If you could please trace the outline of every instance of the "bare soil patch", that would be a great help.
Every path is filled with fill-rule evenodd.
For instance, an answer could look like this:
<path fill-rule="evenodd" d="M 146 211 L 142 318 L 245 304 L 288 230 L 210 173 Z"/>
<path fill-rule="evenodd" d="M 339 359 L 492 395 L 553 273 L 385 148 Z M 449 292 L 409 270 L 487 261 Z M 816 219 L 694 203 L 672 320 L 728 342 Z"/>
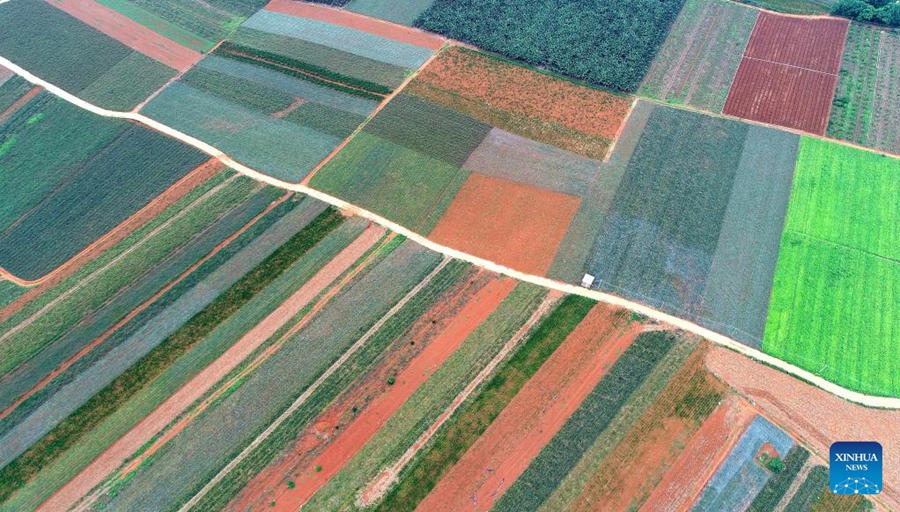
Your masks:
<path fill-rule="evenodd" d="M 48 3 L 133 49 L 157 61 L 178 71 L 185 71 L 202 58 L 201 53 L 183 46 L 140 24 L 112 9 L 90 0 L 47 0 Z"/>
<path fill-rule="evenodd" d="M 545 275 L 551 264 L 581 201 L 578 197 L 529 186 L 502 179 L 472 173 L 429 236 L 434 241 L 524 272 Z"/>
<path fill-rule="evenodd" d="M 435 51 L 443 47 L 446 40 L 439 36 L 416 29 L 373 18 L 344 10 L 339 10 L 319 5 L 315 5 L 289 0 L 273 0 L 265 6 L 266 10 L 324 22 L 346 27 L 361 31 L 384 38 L 406 43 Z"/>
<path fill-rule="evenodd" d="M 421 511 L 438 510 L 489 509 L 510 485 L 517 480 L 533 459 L 558 431 L 640 332 L 642 326 L 636 322 L 628 325 L 627 315 L 610 305 L 598 304 L 550 357 L 453 468 L 443 478 L 417 509 Z"/>

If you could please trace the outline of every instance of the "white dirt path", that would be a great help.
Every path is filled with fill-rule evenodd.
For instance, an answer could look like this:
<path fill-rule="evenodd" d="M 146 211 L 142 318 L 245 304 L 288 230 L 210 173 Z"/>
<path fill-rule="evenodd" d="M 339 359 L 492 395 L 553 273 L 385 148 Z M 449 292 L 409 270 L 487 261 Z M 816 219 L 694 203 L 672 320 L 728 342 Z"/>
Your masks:
<path fill-rule="evenodd" d="M 501 265 L 436 243 L 394 222 L 335 197 L 301 184 L 287 182 L 264 174 L 241 164 L 211 145 L 140 114 L 129 112 L 117 112 L 101 108 L 87 102 L 36 76 L 5 58 L 0 56 L 0 65 L 10 69 L 30 82 L 73 104 L 100 116 L 130 120 L 142 124 L 194 147 L 220 160 L 226 165 L 247 176 L 270 185 L 284 189 L 299 192 L 371 221 L 408 238 L 431 250 L 525 282 L 571 294 L 579 295 L 627 309 L 698 335 L 718 344 L 804 380 L 843 399 L 867 406 L 890 409 L 900 409 L 900 398 L 893 398 L 868 395 L 846 389 L 808 371 L 740 343 L 726 336 L 685 320 L 617 296 L 518 271 Z"/>

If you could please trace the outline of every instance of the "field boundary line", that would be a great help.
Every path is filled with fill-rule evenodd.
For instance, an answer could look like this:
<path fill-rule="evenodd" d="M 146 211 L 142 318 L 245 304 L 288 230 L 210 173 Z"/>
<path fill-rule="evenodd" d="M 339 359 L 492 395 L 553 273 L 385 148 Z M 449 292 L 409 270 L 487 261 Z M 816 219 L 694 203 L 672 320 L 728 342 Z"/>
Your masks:
<path fill-rule="evenodd" d="M 748 56 L 746 54 L 741 57 L 745 59 L 753 60 L 765 63 L 784 66 L 805 71 L 837 77 L 838 75 L 835 73 L 831 73 L 824 71 L 812 69 L 785 63 L 781 62 L 764 59 Z"/>
<path fill-rule="evenodd" d="M 486 381 L 503 360 L 517 347 L 522 340 L 562 297 L 564 294 L 552 289 L 531 316 L 507 342 L 495 356 L 455 398 L 441 414 L 400 457 L 390 467 L 383 471 L 371 481 L 360 492 L 357 497 L 356 504 L 362 508 L 369 506 L 380 500 L 397 479 L 400 473 L 413 459 L 418 452 L 423 448 L 466 401 L 476 388 Z"/>
<path fill-rule="evenodd" d="M 140 123 L 194 147 L 216 158 L 239 173 L 272 186 L 299 192 L 376 223 L 405 237 L 431 250 L 522 281 L 569 294 L 582 296 L 630 310 L 703 337 L 713 342 L 792 375 L 839 397 L 865 406 L 890 409 L 900 409 L 900 399 L 866 394 L 844 388 L 806 370 L 694 323 L 624 298 L 603 292 L 592 290 L 515 270 L 496 263 L 437 243 L 405 227 L 346 201 L 299 183 L 290 183 L 264 174 L 238 162 L 214 146 L 140 114 L 112 111 L 95 106 L 36 76 L 0 55 L 0 64 L 32 83 L 43 86 L 47 91 L 86 110 L 104 117 L 125 119 Z M 864 148 L 868 151 L 883 154 L 887 153 Z M 816 137 L 831 141 L 824 137 Z"/>
<path fill-rule="evenodd" d="M 414 297 L 432 281 L 434 277 L 448 265 L 453 258 L 444 256 L 440 262 L 433 270 L 386 313 L 361 337 L 349 348 L 323 373 L 277 418 L 236 457 L 232 460 L 196 494 L 180 508 L 178 512 L 186 512 L 194 506 L 221 480 L 248 455 L 267 439 L 272 433 L 312 396 L 315 391 L 359 349 L 371 338 L 397 313 Z"/>

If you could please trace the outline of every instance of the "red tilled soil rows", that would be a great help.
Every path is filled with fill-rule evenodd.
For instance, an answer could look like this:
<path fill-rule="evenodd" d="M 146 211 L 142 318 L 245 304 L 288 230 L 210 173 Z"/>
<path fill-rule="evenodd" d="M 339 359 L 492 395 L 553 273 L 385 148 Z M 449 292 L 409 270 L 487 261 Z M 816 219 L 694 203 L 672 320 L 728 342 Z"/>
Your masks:
<path fill-rule="evenodd" d="M 640 332 L 642 326 L 636 322 L 624 328 L 629 318 L 622 311 L 605 304 L 598 304 L 531 378 L 488 428 L 418 507 L 418 511 L 475 509 L 488 510 L 510 485 L 516 481 L 532 460 L 557 432 Z"/>
<path fill-rule="evenodd" d="M 615 449 L 605 458 L 605 462 L 584 488 L 582 493 L 572 504 L 570 510 L 590 511 L 597 510 L 632 510 L 644 503 L 686 444 L 702 425 L 700 420 L 677 410 L 682 406 L 695 407 L 701 404 L 685 402 L 688 397 L 704 397 L 715 393 L 724 394 L 728 388 L 709 373 L 703 363 L 706 345 L 702 343 L 684 363 L 652 405 L 646 411 Z"/>
<path fill-rule="evenodd" d="M 517 282 L 510 278 L 493 279 L 474 296 L 449 324 L 447 328 L 436 338 L 396 376 L 394 385 L 388 387 L 359 415 L 349 425 L 346 429 L 313 460 L 296 482 L 296 488 L 286 489 L 277 499 L 276 511 L 295 511 L 336 474 L 378 430 L 428 378 L 500 304 L 516 286 Z M 315 467 L 321 467 L 320 471 L 315 471 Z"/>
<path fill-rule="evenodd" d="M 759 15 L 744 55 L 746 57 L 775 62 L 832 74 L 837 74 L 840 68 L 845 40 L 850 21 L 842 18 L 809 18 L 790 16 L 783 16 L 763 11 Z"/>
<path fill-rule="evenodd" d="M 234 498 L 227 508 L 236 511 L 268 507 L 269 502 L 276 499 L 276 490 L 284 487 L 286 479 L 294 477 L 303 469 L 311 465 L 313 460 L 359 413 L 364 412 L 371 403 L 371 398 L 383 393 L 387 379 L 408 367 L 409 363 L 446 330 L 476 294 L 497 276 L 485 271 L 471 271 L 440 297 L 436 303 L 416 321 L 407 334 L 393 342 L 386 352 L 386 357 L 359 377 L 295 439 L 278 460 L 262 471 L 246 485 L 239 495 Z"/>
<path fill-rule="evenodd" d="M 739 68 L 734 82 L 727 98 L 723 113 L 743 118 L 805 131 L 819 135 L 824 135 L 826 129 L 838 76 L 759 60 L 744 58 Z"/>
<path fill-rule="evenodd" d="M 37 285 L 0 310 L 0 323 L 19 311 L 29 302 L 47 290 L 55 286 L 76 272 L 83 266 L 154 218 L 165 209 L 175 203 L 192 190 L 226 168 L 218 159 L 210 159 L 189 173 L 130 217 L 49 274 L 36 281 L 26 281 L 30 285 Z"/>
<path fill-rule="evenodd" d="M 183 46 L 140 24 L 112 9 L 90 0 L 45 0 L 50 4 L 133 49 L 157 61 L 178 71 L 185 71 L 202 58 L 201 53 Z"/>
<path fill-rule="evenodd" d="M 43 89 L 38 86 L 35 86 L 17 100 L 4 111 L 0 115 L 0 123 L 4 122 L 29 101 L 35 97 Z"/>
<path fill-rule="evenodd" d="M 355 263 L 367 250 L 378 242 L 384 234 L 383 228 L 371 224 L 356 240 L 343 250 L 295 293 L 239 340 L 221 356 L 204 369 L 92 462 L 41 506 L 44 511 L 66 510 L 101 482 L 114 470 L 159 432 L 173 421 L 187 408 L 236 367 L 260 345 L 315 298 L 326 287 Z"/>
<path fill-rule="evenodd" d="M 547 272 L 579 206 L 581 198 L 521 184 L 507 180 L 472 173 L 428 237 L 434 241 L 524 272 L 543 275 Z"/>
<path fill-rule="evenodd" d="M 384 38 L 406 43 L 435 51 L 443 47 L 446 40 L 439 36 L 412 28 L 369 17 L 348 11 L 338 10 L 324 6 L 307 4 L 291 0 L 273 0 L 263 9 L 271 11 L 324 22 L 346 27 L 365 32 Z"/>
<path fill-rule="evenodd" d="M 849 21 L 836 18 L 808 18 L 777 15 L 761 11 L 728 96 L 722 113 L 743 118 L 824 135 L 836 87 Z"/>
<path fill-rule="evenodd" d="M 688 510 L 700 494 L 708 481 L 728 455 L 740 437 L 757 414 L 749 405 L 734 394 L 726 396 L 718 407 L 705 421 L 688 442 L 685 448 L 669 467 L 659 484 L 655 488 L 641 510 L 666 512 L 674 510 Z"/>
<path fill-rule="evenodd" d="M 781 372 L 768 367 L 724 348 L 713 347 L 707 355 L 706 360 L 707 367 L 721 379 L 755 402 L 756 406 L 772 421 L 792 435 L 810 445 L 823 461 L 828 460 L 829 448 L 833 441 L 879 441 L 884 447 L 884 492 L 878 496 L 891 510 L 900 510 L 900 416 L 900 412 L 868 408 L 851 403 Z"/>

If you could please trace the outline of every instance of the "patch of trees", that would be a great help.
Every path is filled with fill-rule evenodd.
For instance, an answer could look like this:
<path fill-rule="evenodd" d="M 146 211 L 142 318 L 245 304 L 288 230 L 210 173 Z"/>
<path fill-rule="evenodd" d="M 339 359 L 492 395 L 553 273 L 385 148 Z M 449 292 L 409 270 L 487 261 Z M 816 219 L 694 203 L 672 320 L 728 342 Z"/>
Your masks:
<path fill-rule="evenodd" d="M 894 0 L 841 0 L 832 10 L 833 15 L 847 18 L 858 21 L 877 23 L 895 27 L 900 27 L 900 1 Z"/>

